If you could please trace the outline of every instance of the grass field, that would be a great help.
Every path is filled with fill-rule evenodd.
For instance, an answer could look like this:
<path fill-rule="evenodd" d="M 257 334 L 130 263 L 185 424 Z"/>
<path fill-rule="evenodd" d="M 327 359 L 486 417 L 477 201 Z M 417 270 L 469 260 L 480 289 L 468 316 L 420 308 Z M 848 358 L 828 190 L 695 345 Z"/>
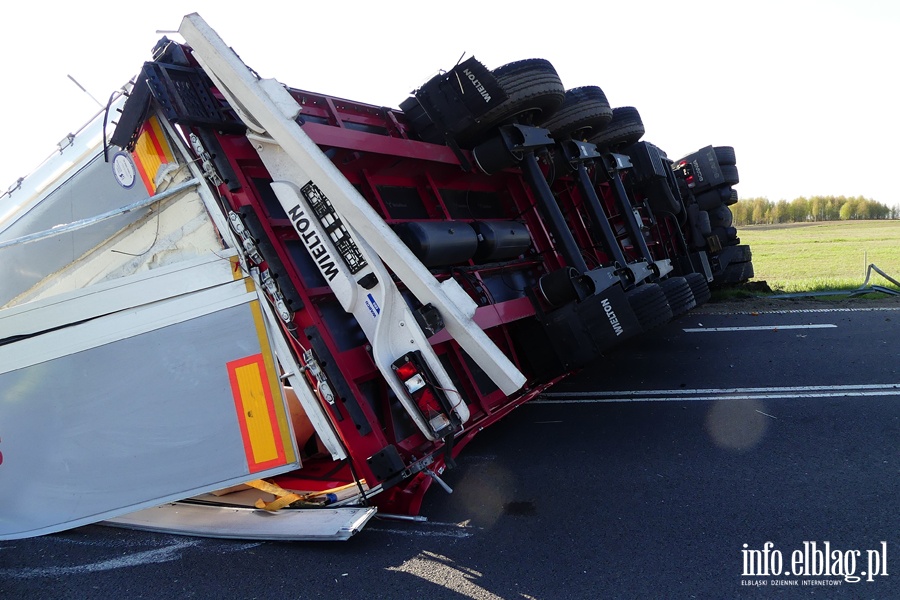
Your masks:
<path fill-rule="evenodd" d="M 752 247 L 755 281 L 765 280 L 773 290 L 783 292 L 813 291 L 857 288 L 863 283 L 867 264 L 874 264 L 894 279 L 900 280 L 900 221 L 848 221 L 809 223 L 769 226 L 742 226 L 738 232 L 741 242 Z M 877 274 L 873 274 L 870 284 L 894 287 Z"/>

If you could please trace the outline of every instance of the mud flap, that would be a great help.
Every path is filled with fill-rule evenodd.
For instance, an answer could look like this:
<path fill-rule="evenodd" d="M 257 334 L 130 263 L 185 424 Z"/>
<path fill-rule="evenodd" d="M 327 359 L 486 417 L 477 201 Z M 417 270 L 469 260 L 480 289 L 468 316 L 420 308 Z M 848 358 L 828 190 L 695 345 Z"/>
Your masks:
<path fill-rule="evenodd" d="M 580 302 L 572 302 L 533 321 L 523 323 L 518 338 L 530 340 L 521 346 L 532 367 L 542 377 L 563 371 L 575 369 L 586 365 L 599 357 L 601 352 L 642 331 L 621 287 L 616 284 L 600 294 L 591 296 Z"/>

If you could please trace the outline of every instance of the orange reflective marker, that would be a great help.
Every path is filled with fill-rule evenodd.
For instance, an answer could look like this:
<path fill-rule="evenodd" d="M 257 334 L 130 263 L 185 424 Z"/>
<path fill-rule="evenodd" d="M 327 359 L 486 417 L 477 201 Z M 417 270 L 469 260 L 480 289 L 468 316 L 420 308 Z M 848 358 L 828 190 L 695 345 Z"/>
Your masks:
<path fill-rule="evenodd" d="M 266 371 L 263 355 L 257 354 L 227 363 L 228 372 L 249 469 L 251 473 L 286 464 L 286 454 L 274 402 L 272 390 Z"/>
<path fill-rule="evenodd" d="M 155 177 L 161 165 L 176 162 L 157 118 L 155 116 L 148 119 L 142 127 L 141 132 L 132 155 L 136 167 L 149 194 L 153 195 L 156 191 Z"/>

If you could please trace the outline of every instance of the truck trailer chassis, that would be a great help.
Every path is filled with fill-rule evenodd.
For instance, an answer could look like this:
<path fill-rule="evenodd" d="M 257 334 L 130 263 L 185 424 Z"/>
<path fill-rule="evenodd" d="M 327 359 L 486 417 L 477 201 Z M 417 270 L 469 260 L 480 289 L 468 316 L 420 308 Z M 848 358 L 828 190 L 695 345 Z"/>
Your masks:
<path fill-rule="evenodd" d="M 103 114 L 102 141 L 46 190 L 15 190 L 6 198 L 22 205 L 0 228 L 0 251 L 35 268 L 10 273 L 0 317 L 0 539 L 15 539 L 97 522 L 200 535 L 273 539 L 348 539 L 376 512 L 418 515 L 425 492 L 444 472 L 474 435 L 631 336 L 641 335 L 710 299 L 709 286 L 741 282 L 752 276 L 751 250 L 740 243 L 729 219 L 737 176 L 733 148 L 710 146 L 675 162 L 643 138 L 643 125 L 635 108 L 610 108 L 602 89 L 591 86 L 566 90 L 548 61 L 531 59 L 489 70 L 472 57 L 427 82 L 395 110 L 289 88 L 248 68 L 197 14 L 186 16 L 180 30 L 186 45 L 163 38 L 124 95 Z M 101 195 L 113 207 L 54 228 L 39 217 L 57 207 L 93 203 Z"/>

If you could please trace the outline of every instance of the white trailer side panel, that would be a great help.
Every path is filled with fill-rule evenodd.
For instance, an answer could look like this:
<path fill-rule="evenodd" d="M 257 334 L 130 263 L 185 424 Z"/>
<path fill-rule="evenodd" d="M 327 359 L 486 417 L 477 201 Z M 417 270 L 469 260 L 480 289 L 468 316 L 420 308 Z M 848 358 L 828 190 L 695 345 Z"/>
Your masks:
<path fill-rule="evenodd" d="M 234 265 L 228 258 L 196 263 L 193 268 L 163 268 L 151 275 L 173 292 L 167 297 L 149 293 L 143 302 L 120 280 L 105 291 L 118 297 L 104 303 L 90 287 L 84 291 L 112 310 L 98 315 L 95 302 L 79 303 L 80 293 L 69 293 L 72 309 L 65 324 L 49 317 L 62 311 L 58 298 L 0 314 L 0 454 L 0 539 L 15 539 L 63 530 L 300 467 L 298 455 L 259 301 L 250 279 L 234 278 Z M 147 275 L 135 279 L 134 286 L 148 286 Z"/>

